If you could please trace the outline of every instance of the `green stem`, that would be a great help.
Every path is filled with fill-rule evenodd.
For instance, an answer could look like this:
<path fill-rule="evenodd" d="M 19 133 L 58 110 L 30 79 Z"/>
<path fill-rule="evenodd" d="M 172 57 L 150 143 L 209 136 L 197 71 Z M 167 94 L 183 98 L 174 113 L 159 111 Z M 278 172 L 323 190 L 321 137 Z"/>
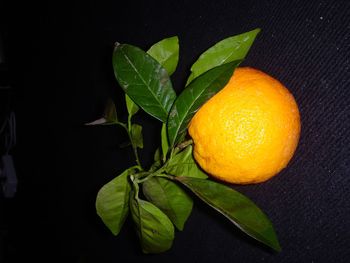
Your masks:
<path fill-rule="evenodd" d="M 163 174 L 163 173 L 156 176 L 161 177 L 167 178 L 171 180 L 175 180 L 175 176 L 170 175 L 166 174 Z"/>
<path fill-rule="evenodd" d="M 133 183 L 134 192 L 135 192 L 134 198 L 137 200 L 138 200 L 139 191 L 139 187 L 137 182 L 134 180 Z"/>
<path fill-rule="evenodd" d="M 140 172 L 142 173 L 138 173 L 134 175 L 136 181 L 139 182 L 146 177 L 147 177 L 152 173 L 148 172 Z"/>
<path fill-rule="evenodd" d="M 181 151 L 183 149 L 192 144 L 193 144 L 193 140 L 191 139 L 186 141 L 185 141 L 179 144 L 175 147 L 173 148 L 171 152 L 169 160 L 170 159 L 174 156 L 172 155 L 174 155 Z"/>
<path fill-rule="evenodd" d="M 137 174 L 137 176 L 134 180 L 134 182 L 138 183 L 142 183 L 155 176 L 165 177 L 171 178 L 169 176 L 165 175 L 164 176 L 161 174 L 165 171 L 166 165 L 165 163 L 163 166 L 156 171 L 154 172 L 144 172 Z"/>
<path fill-rule="evenodd" d="M 188 140 L 183 142 L 177 145 L 176 148 L 179 148 L 181 150 L 185 148 L 193 143 L 193 140 L 191 139 Z"/>
<path fill-rule="evenodd" d="M 155 175 L 151 174 L 150 175 L 145 177 L 143 179 L 139 179 L 138 178 L 137 183 L 142 183 L 146 181 Z"/>
<path fill-rule="evenodd" d="M 124 128 L 128 134 L 128 129 L 126 124 L 120 122 L 116 122 L 116 124 L 117 124 Z"/>

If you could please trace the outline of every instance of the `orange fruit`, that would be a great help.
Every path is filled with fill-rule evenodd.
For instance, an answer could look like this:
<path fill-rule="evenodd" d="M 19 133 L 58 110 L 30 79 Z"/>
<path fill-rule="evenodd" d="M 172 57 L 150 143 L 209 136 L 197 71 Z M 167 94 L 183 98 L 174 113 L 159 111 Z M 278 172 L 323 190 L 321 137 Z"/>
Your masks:
<path fill-rule="evenodd" d="M 275 175 L 287 166 L 295 151 L 299 140 L 301 126 L 298 107 L 292 94 L 277 80 L 262 71 L 247 67 L 236 68 L 233 75 L 225 87 L 202 106 L 191 120 L 189 127 L 189 133 L 194 143 L 194 157 L 202 169 L 217 179 L 232 183 L 242 184 L 257 183 L 265 181 Z"/>

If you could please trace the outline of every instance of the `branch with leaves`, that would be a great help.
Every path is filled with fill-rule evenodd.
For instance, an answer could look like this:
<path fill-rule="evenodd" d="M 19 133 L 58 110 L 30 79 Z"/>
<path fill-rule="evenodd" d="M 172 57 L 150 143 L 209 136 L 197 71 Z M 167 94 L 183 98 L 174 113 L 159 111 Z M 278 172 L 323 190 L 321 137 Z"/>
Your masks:
<path fill-rule="evenodd" d="M 125 97 L 128 114 L 127 123 L 118 120 L 115 106 L 112 101 L 108 103 L 103 117 L 89 125 L 120 125 L 128 134 L 135 158 L 135 166 L 129 168 L 101 188 L 97 195 L 96 204 L 97 213 L 114 235 L 118 235 L 129 213 L 135 224 L 143 253 L 161 253 L 171 248 L 175 233 L 174 226 L 181 231 L 192 210 L 193 200 L 183 188 L 187 188 L 203 201 L 223 215 L 246 234 L 277 251 L 281 249 L 272 225 L 264 213 L 248 198 L 228 186 L 212 181 L 208 177 L 197 165 L 192 154 L 193 149 L 192 140 L 187 137 L 187 128 L 193 116 L 203 104 L 225 86 L 236 68 L 246 56 L 260 30 L 256 29 L 252 31 L 224 39 L 205 51 L 191 67 L 191 72 L 184 90 L 177 96 L 172 86 L 170 76 L 177 67 L 179 55 L 178 37 L 167 38 L 155 44 L 146 52 L 137 47 L 127 44 L 116 44 L 113 54 L 113 67 L 116 79 L 121 87 L 126 93 Z M 132 122 L 132 117 L 141 109 L 164 123 L 160 132 L 161 144 L 154 155 L 154 164 L 148 169 L 142 167 L 137 152 L 143 148 L 142 126 Z"/>

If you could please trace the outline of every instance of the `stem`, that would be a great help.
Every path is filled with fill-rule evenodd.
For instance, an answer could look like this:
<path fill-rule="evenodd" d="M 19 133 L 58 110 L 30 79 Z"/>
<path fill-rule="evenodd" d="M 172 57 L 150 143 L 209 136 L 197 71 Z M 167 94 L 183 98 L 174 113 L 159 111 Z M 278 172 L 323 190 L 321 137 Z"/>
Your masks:
<path fill-rule="evenodd" d="M 187 146 L 192 144 L 193 142 L 193 140 L 191 139 L 188 140 L 183 142 L 179 144 L 178 144 L 176 148 L 180 148 L 178 149 L 181 150 L 187 147 Z"/>
<path fill-rule="evenodd" d="M 191 139 L 186 141 L 185 141 L 179 144 L 175 147 L 172 150 L 170 156 L 170 160 L 173 156 L 173 155 L 177 154 L 179 152 L 183 149 L 192 144 L 193 144 L 193 140 Z"/>
<path fill-rule="evenodd" d="M 127 128 L 125 124 L 121 122 L 117 122 L 119 121 L 115 122 L 115 124 L 117 124 L 121 126 L 125 129 L 127 130 Z M 113 124 L 112 122 L 111 126 Z"/>
<path fill-rule="evenodd" d="M 168 175 L 162 174 L 164 171 L 166 167 L 166 164 L 163 165 L 163 166 L 156 171 L 152 173 L 153 172 L 145 172 L 139 173 L 137 177 L 134 180 L 135 183 L 142 183 L 155 176 L 164 177 L 166 177 L 171 178 Z"/>
<path fill-rule="evenodd" d="M 137 181 L 137 179 L 135 178 L 133 179 L 132 179 L 134 191 L 135 193 L 134 197 L 137 201 L 138 199 L 139 191 L 139 187 Z"/>
<path fill-rule="evenodd" d="M 143 179 L 139 179 L 135 182 L 139 183 L 142 183 L 146 181 L 155 175 L 151 174 L 150 175 L 145 177 Z"/>
<path fill-rule="evenodd" d="M 152 173 L 148 172 L 140 172 L 142 173 L 138 173 L 134 175 L 135 180 L 138 182 L 139 182 L 145 178 L 146 177 L 150 175 Z"/>
<path fill-rule="evenodd" d="M 167 178 L 171 180 L 175 180 L 175 176 L 170 175 L 166 174 L 160 174 L 156 176 L 161 177 Z"/>

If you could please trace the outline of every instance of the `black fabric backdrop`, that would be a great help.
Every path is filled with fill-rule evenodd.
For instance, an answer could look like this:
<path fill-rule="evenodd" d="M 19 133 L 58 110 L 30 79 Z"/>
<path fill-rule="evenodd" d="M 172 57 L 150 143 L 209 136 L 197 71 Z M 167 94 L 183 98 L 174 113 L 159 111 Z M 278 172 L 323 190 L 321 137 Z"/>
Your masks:
<path fill-rule="evenodd" d="M 260 1 L 256 0 L 240 1 L 182 1 L 88 1 L 66 4 L 51 2 L 45 5 L 30 3 L 21 6 L 13 2 L 3 8 L 1 23 L 5 25 L 6 47 L 12 86 L 15 90 L 14 108 L 18 119 L 18 144 L 14 152 L 20 183 L 17 196 L 14 200 L 1 201 L 5 206 L 3 217 L 8 227 L 5 242 L 5 262 L 22 262 L 29 260 L 51 262 L 280 262 L 349 262 L 350 220 L 349 106 L 350 102 L 349 76 L 350 1 Z M 118 237 L 113 237 L 95 214 L 94 201 L 98 189 L 133 162 L 129 149 L 119 149 L 118 145 L 126 140 L 126 135 L 117 127 L 82 127 L 83 123 L 99 118 L 108 96 L 116 101 L 121 118 L 126 117 L 122 93 L 113 76 L 111 58 L 114 42 L 128 43 L 147 49 L 152 44 L 166 37 L 178 35 L 180 40 L 180 57 L 179 66 L 172 79 L 178 93 L 189 75 L 189 67 L 201 52 L 223 38 L 257 28 L 262 30 L 243 65 L 256 67 L 276 77 L 290 89 L 299 104 L 302 120 L 302 134 L 296 154 L 287 168 L 276 177 L 263 184 L 232 187 L 250 197 L 268 214 L 276 229 L 283 249 L 281 253 L 274 253 L 241 234 L 230 222 L 196 199 L 193 212 L 188 221 L 183 232 L 177 232 L 172 250 L 159 255 L 142 255 L 131 221 L 127 221 Z M 143 113 L 135 118 L 145 126 L 145 149 L 141 154 L 145 165 L 149 164 L 150 156 L 158 144 L 159 123 Z"/>

